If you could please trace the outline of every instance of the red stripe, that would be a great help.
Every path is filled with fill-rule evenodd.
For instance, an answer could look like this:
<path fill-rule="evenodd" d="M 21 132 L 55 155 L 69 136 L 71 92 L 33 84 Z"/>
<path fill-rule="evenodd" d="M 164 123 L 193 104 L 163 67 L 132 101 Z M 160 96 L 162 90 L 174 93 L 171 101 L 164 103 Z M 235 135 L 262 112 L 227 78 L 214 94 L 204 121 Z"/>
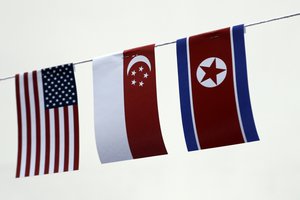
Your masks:
<path fill-rule="evenodd" d="M 154 45 L 151 45 L 129 50 L 124 52 L 124 98 L 126 125 L 128 140 L 133 158 L 138 158 L 158 155 L 167 154 L 163 140 L 160 127 L 157 104 L 156 88 L 155 65 Z M 150 60 L 151 68 L 144 62 L 136 62 L 132 67 L 127 76 L 127 71 L 128 65 L 135 55 L 141 55 L 145 56 Z M 132 80 L 136 80 L 136 85 L 132 85 Z M 138 71 L 140 66 L 144 67 L 142 71 Z M 140 81 L 144 83 L 144 86 L 139 86 Z M 136 73 L 134 76 L 131 74 L 134 70 Z M 146 73 L 150 76 L 143 78 Z"/>
<path fill-rule="evenodd" d="M 16 96 L 17 111 L 18 127 L 18 148 L 17 161 L 16 176 L 17 178 L 20 177 L 21 158 L 22 150 L 22 116 L 21 111 L 20 94 L 20 76 L 19 74 L 15 76 L 15 80 Z"/>
<path fill-rule="evenodd" d="M 59 120 L 59 112 L 58 108 L 54 108 L 55 125 L 55 158 L 54 169 L 54 173 L 57 173 L 59 170 L 59 158 L 60 142 L 60 136 L 59 127 L 60 129 Z"/>
<path fill-rule="evenodd" d="M 24 84 L 25 100 L 26 110 L 27 128 L 27 144 L 26 161 L 25 176 L 29 176 L 30 174 L 30 168 L 31 150 L 31 121 L 30 104 L 29 92 L 28 77 L 28 73 L 24 73 Z"/>
<path fill-rule="evenodd" d="M 37 77 L 37 73 L 35 70 L 32 75 L 33 75 L 33 85 L 34 93 L 35 105 L 36 123 L 36 152 L 35 169 L 35 175 L 37 175 L 39 174 L 40 164 L 40 146 L 41 146 L 40 142 L 41 138 L 40 121 L 40 112 L 39 99 L 38 82 Z"/>
<path fill-rule="evenodd" d="M 202 149 L 240 143 L 244 143 L 241 131 L 236 107 L 233 76 L 231 48 L 230 35 L 230 29 L 228 28 L 217 31 L 190 37 L 189 41 L 191 76 L 194 112 L 194 116 L 200 144 Z M 227 74 L 225 79 L 219 86 L 211 88 L 207 88 L 201 85 L 197 80 L 196 73 L 200 63 L 210 57 L 218 57 L 224 61 L 227 67 Z"/>
<path fill-rule="evenodd" d="M 74 170 L 78 170 L 79 168 L 79 124 L 78 111 L 78 107 L 77 105 L 73 105 L 74 124 Z"/>
<path fill-rule="evenodd" d="M 45 144 L 45 168 L 44 173 L 47 174 L 49 173 L 50 157 L 50 118 L 49 109 L 46 109 L 45 112 L 45 141 L 46 139 Z"/>
<path fill-rule="evenodd" d="M 64 171 L 68 171 L 69 165 L 69 117 L 68 108 L 66 105 L 64 108 L 64 132 L 65 136 L 64 153 Z"/>

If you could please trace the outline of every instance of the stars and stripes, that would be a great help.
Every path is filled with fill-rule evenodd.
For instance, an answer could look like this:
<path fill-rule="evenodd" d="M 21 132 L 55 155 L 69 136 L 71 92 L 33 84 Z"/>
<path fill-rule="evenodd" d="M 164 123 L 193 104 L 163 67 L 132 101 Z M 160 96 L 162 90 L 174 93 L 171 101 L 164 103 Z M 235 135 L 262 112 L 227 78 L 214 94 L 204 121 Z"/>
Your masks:
<path fill-rule="evenodd" d="M 23 177 L 60 172 L 66 171 L 77 170 L 79 165 L 79 122 L 78 115 L 77 96 L 75 80 L 73 68 L 73 63 L 50 68 L 39 71 L 34 71 L 29 73 L 19 74 L 15 75 L 17 111 L 18 121 L 18 151 L 16 177 Z"/>

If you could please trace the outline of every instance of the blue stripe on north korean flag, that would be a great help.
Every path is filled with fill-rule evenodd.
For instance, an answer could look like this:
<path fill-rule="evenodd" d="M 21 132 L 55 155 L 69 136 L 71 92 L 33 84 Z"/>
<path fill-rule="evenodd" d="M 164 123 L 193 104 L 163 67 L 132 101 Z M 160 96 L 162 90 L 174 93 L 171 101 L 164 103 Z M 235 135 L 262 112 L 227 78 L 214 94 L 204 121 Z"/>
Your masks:
<path fill-rule="evenodd" d="M 188 57 L 187 52 L 188 48 L 187 43 L 187 39 L 185 38 L 183 39 L 177 40 L 177 55 L 179 82 L 180 95 L 181 111 L 184 134 L 188 151 L 192 151 L 197 150 L 199 149 L 197 143 L 198 143 L 196 134 L 193 123 L 191 105 L 190 99 L 189 80 L 190 74 L 189 76 Z"/>
<path fill-rule="evenodd" d="M 232 27 L 232 34 L 234 49 L 234 58 L 235 64 L 236 80 L 237 90 L 240 112 L 245 135 L 248 142 L 255 141 L 259 140 L 259 139 L 255 125 L 251 107 L 249 92 L 247 74 L 246 53 L 245 53 L 244 30 L 244 25 L 240 25 Z"/>

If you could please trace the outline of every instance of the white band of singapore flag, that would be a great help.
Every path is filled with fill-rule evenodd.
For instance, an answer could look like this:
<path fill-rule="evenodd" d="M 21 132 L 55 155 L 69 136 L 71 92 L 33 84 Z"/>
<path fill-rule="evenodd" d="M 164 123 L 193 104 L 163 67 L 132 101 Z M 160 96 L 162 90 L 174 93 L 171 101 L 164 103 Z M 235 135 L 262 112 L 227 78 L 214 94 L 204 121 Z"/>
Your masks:
<path fill-rule="evenodd" d="M 94 103 L 95 129 L 97 148 L 101 162 L 105 163 L 167 154 L 163 140 L 160 127 L 157 104 L 155 66 L 155 60 L 154 45 L 149 45 L 143 47 L 127 50 L 121 53 L 94 59 L 93 64 Z"/>

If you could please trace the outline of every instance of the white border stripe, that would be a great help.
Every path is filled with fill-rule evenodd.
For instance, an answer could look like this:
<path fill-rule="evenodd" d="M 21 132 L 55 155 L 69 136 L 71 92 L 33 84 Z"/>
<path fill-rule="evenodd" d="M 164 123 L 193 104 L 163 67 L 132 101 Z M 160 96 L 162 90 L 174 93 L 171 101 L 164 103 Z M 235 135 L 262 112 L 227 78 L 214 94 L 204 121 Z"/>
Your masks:
<path fill-rule="evenodd" d="M 37 73 L 38 87 L 39 99 L 40 117 L 40 128 L 41 132 L 40 151 L 40 169 L 39 174 L 44 174 L 45 164 L 45 146 L 46 146 L 45 142 L 46 138 L 45 133 L 45 115 L 44 98 L 42 81 L 42 77 L 41 71 L 38 71 Z"/>
<path fill-rule="evenodd" d="M 64 107 L 60 107 L 58 108 L 59 112 L 59 134 L 60 132 L 59 139 L 59 168 L 59 172 L 63 172 L 64 166 L 64 155 L 65 143 L 65 139 L 64 122 Z"/>
<path fill-rule="evenodd" d="M 35 169 L 36 151 L 36 120 L 35 101 L 34 97 L 33 80 L 33 75 L 32 73 L 28 73 L 28 84 L 29 98 L 30 104 L 31 122 L 31 145 L 30 170 L 29 176 L 34 176 Z"/>
<path fill-rule="evenodd" d="M 189 45 L 189 38 L 188 36 L 186 40 L 187 55 L 188 71 L 189 87 L 190 100 L 191 110 L 192 119 L 194 131 L 195 138 L 198 149 L 199 150 L 201 149 L 200 142 L 199 144 L 198 132 L 196 126 L 194 115 L 193 99 L 192 88 L 191 77 L 192 79 L 191 74 L 190 60 Z"/>
<path fill-rule="evenodd" d="M 21 158 L 20 173 L 20 177 L 24 177 L 25 176 L 26 158 L 27 140 L 26 133 L 27 128 L 26 109 L 25 100 L 24 81 L 24 74 L 20 74 L 19 78 L 20 85 L 19 83 L 20 89 L 20 100 L 21 108 L 22 126 L 22 141 Z"/>
<path fill-rule="evenodd" d="M 235 98 L 237 111 L 239 122 L 239 123 L 241 130 L 244 141 L 245 142 L 247 142 L 246 136 L 245 135 L 244 128 L 242 123 L 240 111 L 239 107 L 239 103 L 237 91 L 236 79 L 235 64 L 234 46 L 233 41 L 233 36 L 232 27 L 230 27 L 230 36 L 231 46 L 232 62 L 233 75 L 234 87 Z"/>
<path fill-rule="evenodd" d="M 73 106 L 68 106 L 69 122 L 69 169 L 67 170 L 72 171 L 74 170 L 74 119 L 73 110 Z"/>
<path fill-rule="evenodd" d="M 54 109 L 49 109 L 50 132 L 50 152 L 49 169 L 49 174 L 54 173 L 55 156 L 55 120 Z"/>

